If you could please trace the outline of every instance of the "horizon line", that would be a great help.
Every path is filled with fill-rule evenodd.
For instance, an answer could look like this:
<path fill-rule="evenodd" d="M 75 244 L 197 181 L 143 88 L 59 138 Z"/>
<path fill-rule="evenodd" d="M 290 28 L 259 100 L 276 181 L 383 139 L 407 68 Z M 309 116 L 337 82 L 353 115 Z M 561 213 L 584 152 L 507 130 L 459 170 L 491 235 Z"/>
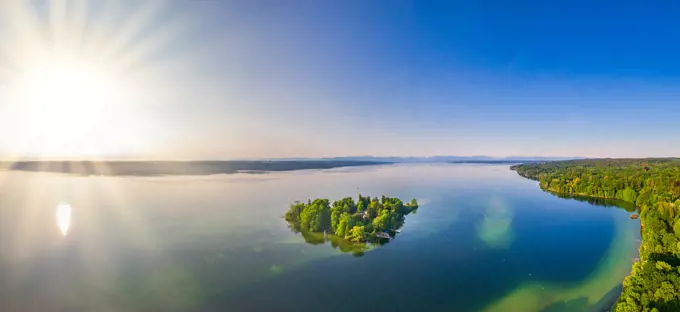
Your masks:
<path fill-rule="evenodd" d="M 355 158 L 371 158 L 380 161 L 380 159 L 417 159 L 448 158 L 462 158 L 459 160 L 497 160 L 501 161 L 514 160 L 556 160 L 560 161 L 569 160 L 598 159 L 652 159 L 677 158 L 680 156 L 657 156 L 635 157 L 594 157 L 572 156 L 504 156 L 500 157 L 480 155 L 470 156 L 445 155 L 425 156 L 375 156 L 366 155 L 362 156 L 343 156 L 321 157 L 283 157 L 261 158 L 243 158 L 221 159 L 187 159 L 183 160 L 175 159 L 146 159 L 142 158 L 128 159 L 113 158 L 101 159 L 94 158 L 90 159 L 73 158 L 71 159 L 61 159 L 57 158 L 51 159 L 44 158 L 40 159 L 0 159 L 0 163 L 39 162 L 218 162 L 241 161 L 313 161 L 342 160 L 350 160 L 363 161 Z"/>

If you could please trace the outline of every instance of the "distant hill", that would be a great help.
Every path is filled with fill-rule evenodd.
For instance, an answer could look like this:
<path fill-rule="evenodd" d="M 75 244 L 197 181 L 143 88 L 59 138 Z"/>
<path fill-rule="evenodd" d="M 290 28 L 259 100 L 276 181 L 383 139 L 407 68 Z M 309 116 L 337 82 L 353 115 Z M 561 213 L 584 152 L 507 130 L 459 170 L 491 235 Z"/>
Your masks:
<path fill-rule="evenodd" d="M 543 161 L 552 161 L 578 159 L 583 159 L 583 157 L 546 157 L 524 156 L 494 157 L 479 155 L 481 156 L 440 156 L 418 157 L 403 157 L 389 156 L 385 157 L 377 156 L 350 156 L 340 157 L 322 158 L 319 160 L 348 161 L 374 161 L 400 163 L 434 163 L 439 162 L 443 163 L 448 162 L 485 162 L 510 163 L 534 161 L 538 162 Z M 308 158 L 296 158 L 294 159 L 279 159 L 282 160 L 313 160 Z M 278 159 L 269 159 L 274 161 Z"/>
<path fill-rule="evenodd" d="M 522 164 L 541 163 L 551 161 L 553 160 L 518 160 L 514 159 L 502 160 L 497 160 L 493 159 L 495 160 L 466 160 L 448 161 L 448 163 L 472 164 Z"/>
<path fill-rule="evenodd" d="M 61 173 L 84 175 L 146 176 L 163 175 L 197 175 L 226 174 L 242 172 L 253 173 L 275 171 L 287 171 L 309 169 L 328 169 L 340 167 L 367 166 L 400 163 L 470 163 L 507 164 L 528 163 L 558 160 L 565 158 L 529 157 L 496 158 L 484 156 L 443 156 L 421 157 L 387 157 L 365 156 L 351 156 L 347 157 L 317 158 L 319 159 L 304 158 L 212 161 L 34 161 L 0 162 L 0 169 L 15 171 L 27 171 Z"/>
<path fill-rule="evenodd" d="M 318 160 L 296 161 L 287 160 L 279 161 L 263 161 L 258 161 L 33 161 L 7 162 L 0 164 L 1 168 L 12 171 L 27 171 L 61 173 L 83 175 L 143 176 L 168 175 L 197 175 L 228 174 L 242 172 L 253 173 L 275 171 L 287 171 L 309 169 L 328 169 L 340 167 L 365 166 L 374 165 L 389 164 L 391 162 L 371 161 L 335 160 Z"/>

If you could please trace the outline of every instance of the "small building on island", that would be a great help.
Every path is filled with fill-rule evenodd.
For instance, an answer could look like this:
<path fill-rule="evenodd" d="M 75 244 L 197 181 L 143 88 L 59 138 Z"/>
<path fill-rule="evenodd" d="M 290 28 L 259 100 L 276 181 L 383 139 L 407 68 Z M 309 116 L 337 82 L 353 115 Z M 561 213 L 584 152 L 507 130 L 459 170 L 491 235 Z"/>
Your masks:
<path fill-rule="evenodd" d="M 377 237 L 382 238 L 391 239 L 391 237 L 388 233 L 384 232 L 379 232 L 374 235 Z"/>

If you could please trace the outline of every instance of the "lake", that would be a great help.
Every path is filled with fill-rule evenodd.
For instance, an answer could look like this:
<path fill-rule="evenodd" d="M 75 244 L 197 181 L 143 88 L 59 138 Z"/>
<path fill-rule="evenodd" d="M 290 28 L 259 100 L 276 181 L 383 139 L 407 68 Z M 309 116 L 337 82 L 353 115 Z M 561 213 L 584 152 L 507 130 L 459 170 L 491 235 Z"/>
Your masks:
<path fill-rule="evenodd" d="M 536 182 L 521 178 L 506 165 L 433 164 L 402 164 L 255 174 L 147 177 L 76 176 L 48 173 L 0 172 L 0 311 L 280 311 L 597 311 L 608 303 L 623 279 L 629 272 L 639 244 L 639 221 L 629 219 L 630 212 L 611 205 L 595 205 L 582 200 L 566 199 L 541 191 Z M 289 230 L 283 216 L 292 201 L 320 197 L 333 200 L 357 194 L 398 197 L 405 201 L 417 197 L 421 209 L 407 217 L 401 233 L 391 242 L 361 254 L 346 253 L 328 243 L 310 244 Z"/>

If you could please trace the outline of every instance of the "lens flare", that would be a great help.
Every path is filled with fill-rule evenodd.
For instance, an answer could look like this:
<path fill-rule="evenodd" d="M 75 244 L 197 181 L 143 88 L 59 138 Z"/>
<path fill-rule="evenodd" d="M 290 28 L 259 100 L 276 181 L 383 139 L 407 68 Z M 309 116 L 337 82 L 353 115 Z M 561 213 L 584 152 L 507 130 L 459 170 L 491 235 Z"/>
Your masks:
<path fill-rule="evenodd" d="M 56 207 L 56 214 L 57 224 L 63 236 L 67 235 L 71 225 L 72 207 L 67 204 L 61 204 Z"/>

